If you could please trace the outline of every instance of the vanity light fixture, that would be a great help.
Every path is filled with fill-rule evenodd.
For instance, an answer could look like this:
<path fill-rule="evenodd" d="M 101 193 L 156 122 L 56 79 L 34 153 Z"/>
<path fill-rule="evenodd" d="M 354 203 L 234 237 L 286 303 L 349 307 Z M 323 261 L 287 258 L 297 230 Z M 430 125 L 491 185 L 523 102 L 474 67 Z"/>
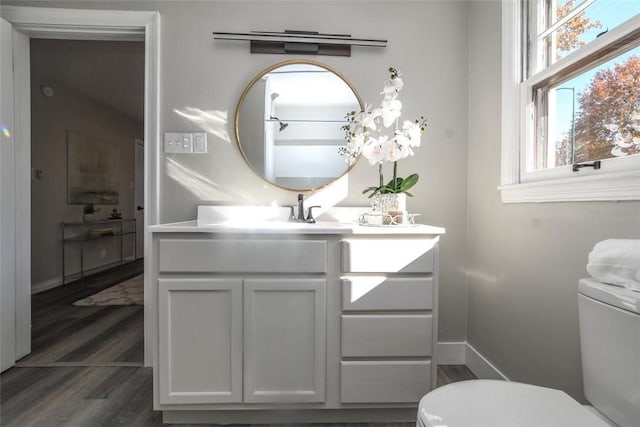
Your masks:
<path fill-rule="evenodd" d="M 317 32 L 292 30 L 286 30 L 282 32 L 258 31 L 251 31 L 247 33 L 221 32 L 213 32 L 214 39 L 223 40 L 233 40 L 250 41 L 250 53 L 310 54 L 338 56 L 351 56 L 351 46 L 376 47 L 386 47 L 388 40 L 378 39 L 372 39 L 354 38 L 350 35 L 340 34 L 325 34 Z"/>

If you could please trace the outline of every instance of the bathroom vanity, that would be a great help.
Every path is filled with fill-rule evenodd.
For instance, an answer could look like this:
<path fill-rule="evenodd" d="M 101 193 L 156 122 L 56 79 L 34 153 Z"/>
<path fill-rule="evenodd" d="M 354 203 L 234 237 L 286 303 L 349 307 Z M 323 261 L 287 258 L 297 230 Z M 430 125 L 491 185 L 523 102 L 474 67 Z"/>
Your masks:
<path fill-rule="evenodd" d="M 438 240 L 444 229 L 423 225 L 408 227 L 370 227 L 339 223 L 295 224 L 267 223 L 254 227 L 242 227 L 231 224 L 200 224 L 194 221 L 150 227 L 152 242 L 152 290 L 149 295 L 154 317 L 154 407 L 164 412 L 164 422 L 175 423 L 373 422 L 415 420 L 418 400 L 436 384 L 436 366 L 433 359 L 437 341 L 438 262 Z"/>

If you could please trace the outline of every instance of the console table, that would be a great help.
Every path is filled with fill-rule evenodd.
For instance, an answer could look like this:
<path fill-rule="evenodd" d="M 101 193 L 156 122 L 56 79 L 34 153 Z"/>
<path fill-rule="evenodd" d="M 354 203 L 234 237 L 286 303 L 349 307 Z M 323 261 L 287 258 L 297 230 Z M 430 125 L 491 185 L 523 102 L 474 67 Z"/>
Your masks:
<path fill-rule="evenodd" d="M 65 273 L 65 246 L 72 243 L 79 244 L 80 264 L 80 279 L 83 280 L 85 273 L 84 262 L 85 242 L 90 241 L 111 238 L 115 238 L 119 239 L 119 263 L 122 264 L 126 261 L 123 258 L 123 240 L 124 236 L 133 235 L 133 250 L 134 256 L 132 260 L 127 262 L 135 261 L 137 257 L 136 250 L 136 218 L 131 219 L 112 219 L 89 222 L 64 222 L 60 224 L 61 228 L 62 260 L 62 282 L 64 285 L 66 278 L 72 276 Z M 105 265 L 93 267 L 85 271 L 90 271 Z"/>

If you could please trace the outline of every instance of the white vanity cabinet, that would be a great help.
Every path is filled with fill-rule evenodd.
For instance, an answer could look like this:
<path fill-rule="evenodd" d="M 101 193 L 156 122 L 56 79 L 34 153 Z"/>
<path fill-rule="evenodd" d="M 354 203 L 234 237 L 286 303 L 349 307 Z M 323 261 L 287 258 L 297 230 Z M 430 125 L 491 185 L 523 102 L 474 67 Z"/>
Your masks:
<path fill-rule="evenodd" d="M 437 277 L 435 270 L 437 263 L 437 250 L 436 241 L 430 239 L 393 236 L 360 237 L 341 240 L 342 288 L 340 392 L 340 401 L 344 403 L 412 403 L 417 401 L 436 384 L 436 367 L 433 358 L 437 334 L 436 304 L 437 298 Z"/>
<path fill-rule="evenodd" d="M 323 402 L 325 397 L 325 316 L 324 279 L 194 279 L 182 278 L 178 279 L 159 279 L 159 356 L 160 372 L 159 397 L 161 403 L 230 403 L 251 402 Z"/>
<path fill-rule="evenodd" d="M 263 402 L 323 402 L 325 398 L 325 348 L 326 338 L 325 279 L 271 279 L 246 279 L 244 285 L 244 332 L 244 401 L 250 403 Z"/>
<path fill-rule="evenodd" d="M 203 239 L 196 235 L 190 238 L 160 238 L 157 242 L 159 267 L 158 286 L 158 354 L 159 404 L 197 403 L 322 402 L 325 398 L 325 365 L 326 319 L 325 298 L 326 240 L 229 238 Z M 321 274 L 319 278 L 301 277 L 312 273 Z"/>
<path fill-rule="evenodd" d="M 437 236 L 444 231 L 433 227 L 404 228 L 400 231 L 367 227 L 323 228 L 321 224 L 307 225 L 295 231 L 226 229 L 185 224 L 152 227 L 152 305 L 154 325 L 154 407 L 163 411 L 165 423 L 383 422 L 414 420 L 418 399 L 436 385 L 434 354 L 437 338 Z"/>
<path fill-rule="evenodd" d="M 242 280 L 235 278 L 218 279 L 210 278 L 169 278 L 158 280 L 159 316 L 158 357 L 159 403 L 201 403 L 242 402 Z"/>

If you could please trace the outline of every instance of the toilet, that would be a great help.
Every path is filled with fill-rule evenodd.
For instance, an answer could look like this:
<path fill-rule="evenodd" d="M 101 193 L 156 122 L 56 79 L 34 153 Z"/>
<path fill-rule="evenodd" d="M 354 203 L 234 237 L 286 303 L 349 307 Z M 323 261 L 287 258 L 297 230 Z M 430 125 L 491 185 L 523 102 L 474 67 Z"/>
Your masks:
<path fill-rule="evenodd" d="M 563 392 L 558 390 L 521 383 L 496 380 L 473 380 L 454 383 L 437 388 L 423 397 L 419 403 L 417 427 L 424 427 L 634 427 L 640 427 L 640 293 L 621 287 L 604 284 L 590 278 L 580 280 L 578 290 L 581 348 L 585 396 L 592 406 L 583 406 Z"/>

